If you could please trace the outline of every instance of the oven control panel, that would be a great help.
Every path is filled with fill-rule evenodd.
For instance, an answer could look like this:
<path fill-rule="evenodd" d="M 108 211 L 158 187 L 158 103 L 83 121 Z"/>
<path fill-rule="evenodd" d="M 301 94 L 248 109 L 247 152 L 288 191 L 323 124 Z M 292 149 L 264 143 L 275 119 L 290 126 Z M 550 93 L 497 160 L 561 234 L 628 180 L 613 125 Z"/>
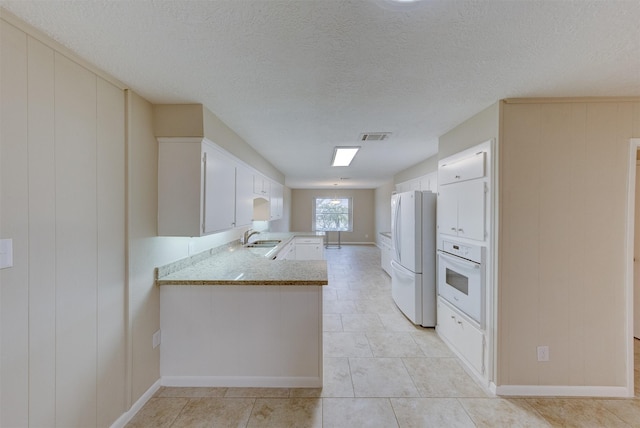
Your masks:
<path fill-rule="evenodd" d="M 482 247 L 480 246 L 466 244 L 462 244 L 458 242 L 443 240 L 442 243 L 442 249 L 443 251 L 478 263 L 482 263 Z"/>

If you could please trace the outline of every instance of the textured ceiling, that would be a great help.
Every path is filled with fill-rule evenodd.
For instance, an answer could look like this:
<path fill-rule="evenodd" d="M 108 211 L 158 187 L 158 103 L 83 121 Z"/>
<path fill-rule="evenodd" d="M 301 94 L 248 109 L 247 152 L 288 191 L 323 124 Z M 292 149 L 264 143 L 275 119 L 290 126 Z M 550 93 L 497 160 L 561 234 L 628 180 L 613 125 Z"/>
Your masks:
<path fill-rule="evenodd" d="M 394 174 L 437 153 L 437 137 L 501 98 L 561 96 L 640 96 L 640 1 L 537 0 L 485 1 L 426 0 L 406 7 L 384 0 L 313 0 L 147 1 L 143 0 L 27 1 L 0 0 L 0 5 L 117 78 L 153 103 L 203 103 L 284 174 L 289 187 L 330 187 L 338 181 L 345 187 L 375 188 L 392 178 Z M 366 142 L 350 168 L 331 168 L 329 164 L 334 145 L 357 145 L 361 132 L 392 132 L 391 138 L 383 142 Z"/>

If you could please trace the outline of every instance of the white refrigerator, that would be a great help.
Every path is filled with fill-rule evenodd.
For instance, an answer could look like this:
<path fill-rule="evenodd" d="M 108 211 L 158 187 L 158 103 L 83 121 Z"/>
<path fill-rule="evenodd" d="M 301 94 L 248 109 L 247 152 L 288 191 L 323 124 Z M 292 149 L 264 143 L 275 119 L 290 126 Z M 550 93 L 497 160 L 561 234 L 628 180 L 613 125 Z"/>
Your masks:
<path fill-rule="evenodd" d="M 392 259 L 391 263 L 392 275 L 392 296 L 397 306 L 414 324 L 426 327 L 435 327 L 436 321 L 436 194 L 428 191 L 411 191 L 392 195 L 391 210 Z"/>

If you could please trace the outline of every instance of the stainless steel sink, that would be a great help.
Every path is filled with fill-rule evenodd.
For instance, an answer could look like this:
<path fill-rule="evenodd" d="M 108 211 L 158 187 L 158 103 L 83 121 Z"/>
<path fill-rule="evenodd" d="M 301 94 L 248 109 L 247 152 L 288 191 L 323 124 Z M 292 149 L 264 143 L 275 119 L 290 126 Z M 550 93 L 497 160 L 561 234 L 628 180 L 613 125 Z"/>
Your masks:
<path fill-rule="evenodd" d="M 278 245 L 281 241 L 282 240 L 258 240 L 251 243 L 245 245 L 245 247 L 251 248 L 260 247 L 274 247 Z"/>

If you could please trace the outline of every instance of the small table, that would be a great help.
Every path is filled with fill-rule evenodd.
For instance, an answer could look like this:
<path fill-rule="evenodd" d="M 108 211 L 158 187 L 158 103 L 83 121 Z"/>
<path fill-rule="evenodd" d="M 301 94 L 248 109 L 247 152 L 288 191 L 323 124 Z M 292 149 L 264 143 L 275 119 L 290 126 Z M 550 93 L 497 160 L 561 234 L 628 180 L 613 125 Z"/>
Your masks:
<path fill-rule="evenodd" d="M 325 230 L 326 235 L 326 239 L 325 248 L 329 249 L 330 248 L 336 248 L 340 249 L 341 247 L 341 231 L 339 230 L 335 230 L 331 231 L 327 230 L 326 232 Z M 329 242 L 329 232 L 337 232 L 338 234 L 338 242 L 336 246 L 336 244 L 330 245 Z"/>

